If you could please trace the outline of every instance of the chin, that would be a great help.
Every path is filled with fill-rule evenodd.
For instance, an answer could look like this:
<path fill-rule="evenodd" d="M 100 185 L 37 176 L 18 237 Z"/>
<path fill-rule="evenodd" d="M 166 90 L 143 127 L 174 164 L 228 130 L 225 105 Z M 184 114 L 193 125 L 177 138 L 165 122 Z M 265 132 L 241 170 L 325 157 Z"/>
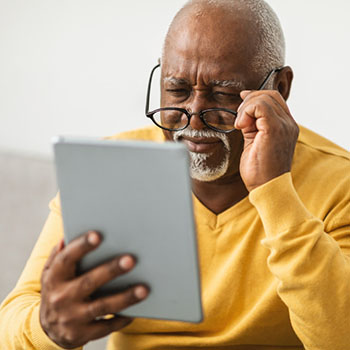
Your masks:
<path fill-rule="evenodd" d="M 229 166 L 229 152 L 225 152 L 225 155 L 221 162 L 215 166 L 209 166 L 208 162 L 210 159 L 211 154 L 201 153 L 189 152 L 191 160 L 190 169 L 190 174 L 191 178 L 199 181 L 206 182 L 212 182 L 222 177 L 227 173 Z"/>

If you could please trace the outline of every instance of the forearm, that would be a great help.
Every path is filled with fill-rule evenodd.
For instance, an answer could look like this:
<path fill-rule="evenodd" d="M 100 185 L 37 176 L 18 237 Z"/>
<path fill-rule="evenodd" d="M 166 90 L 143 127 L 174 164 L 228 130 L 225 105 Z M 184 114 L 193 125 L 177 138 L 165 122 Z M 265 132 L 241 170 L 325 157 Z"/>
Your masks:
<path fill-rule="evenodd" d="M 51 341 L 41 328 L 39 317 L 39 313 L 41 296 L 40 292 L 41 290 L 40 279 L 43 267 L 53 246 L 62 238 L 62 224 L 59 215 L 53 210 L 47 220 L 40 236 L 15 288 L 7 297 L 0 306 L 0 349 L 12 350 L 38 350 L 55 350 L 61 348 Z"/>
<path fill-rule="evenodd" d="M 269 268 L 279 281 L 278 293 L 289 309 L 292 324 L 295 331 L 307 350 L 323 350 L 346 349 L 349 345 L 350 323 L 350 283 L 350 259 L 341 249 L 339 242 L 335 241 L 329 234 L 325 233 L 322 221 L 313 216 L 304 206 L 293 187 L 289 172 L 250 193 L 250 200 L 256 208 L 264 225 L 266 237 L 261 243 L 271 251 L 268 260 Z M 350 230 L 344 226 L 342 236 L 349 240 Z"/>

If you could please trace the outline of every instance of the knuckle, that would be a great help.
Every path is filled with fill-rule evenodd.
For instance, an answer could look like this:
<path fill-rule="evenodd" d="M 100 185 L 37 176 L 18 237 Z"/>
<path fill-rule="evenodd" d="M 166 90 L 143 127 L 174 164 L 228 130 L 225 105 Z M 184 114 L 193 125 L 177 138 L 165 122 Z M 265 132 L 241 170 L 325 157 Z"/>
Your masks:
<path fill-rule="evenodd" d="M 267 118 L 273 122 L 274 120 L 273 116 L 274 117 L 276 116 L 275 112 L 272 106 L 269 104 L 265 102 L 263 102 L 260 106 L 260 111 L 261 115 L 262 115 Z"/>
<path fill-rule="evenodd" d="M 74 321 L 74 313 L 70 312 L 65 312 L 65 313 L 59 316 L 59 323 L 64 327 L 69 327 Z"/>
<path fill-rule="evenodd" d="M 87 275 L 87 276 L 82 277 L 81 284 L 81 286 L 80 286 L 83 291 L 94 291 L 97 287 L 95 281 L 91 278 L 92 277 Z"/>
<path fill-rule="evenodd" d="M 60 291 L 54 291 L 56 292 L 51 292 L 48 297 L 48 301 L 51 306 L 54 307 L 59 307 L 63 304 L 66 299 L 66 295 L 64 292 Z"/>
<path fill-rule="evenodd" d="M 274 131 L 274 128 L 268 123 L 267 122 L 264 126 L 264 131 L 267 135 L 271 135 Z"/>
<path fill-rule="evenodd" d="M 42 324 L 44 328 L 49 329 L 55 328 L 63 330 L 70 327 L 71 324 L 74 323 L 75 315 L 69 310 L 64 310 L 60 308 L 54 308 L 50 307 L 52 308 L 42 308 L 45 310 L 41 310 L 41 318 Z"/>
<path fill-rule="evenodd" d="M 278 98 L 282 97 L 279 91 L 277 90 L 271 90 L 271 92 L 270 92 L 272 97 Z"/>
<path fill-rule="evenodd" d="M 56 311 L 52 310 L 51 311 L 46 313 L 45 317 L 43 319 L 45 320 L 45 324 L 47 328 L 51 327 L 60 323 L 60 320 L 59 315 Z"/>
<path fill-rule="evenodd" d="M 271 105 L 271 101 L 267 101 L 264 97 L 259 97 L 258 102 L 262 109 L 266 111 L 270 111 L 272 109 Z"/>

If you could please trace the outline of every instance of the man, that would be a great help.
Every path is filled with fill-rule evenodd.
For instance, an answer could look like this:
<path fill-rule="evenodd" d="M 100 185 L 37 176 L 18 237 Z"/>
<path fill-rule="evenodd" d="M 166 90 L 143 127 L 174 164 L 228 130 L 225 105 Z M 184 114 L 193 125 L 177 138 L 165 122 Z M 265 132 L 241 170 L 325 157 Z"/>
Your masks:
<path fill-rule="evenodd" d="M 133 268 L 135 262 L 131 256 L 119 257 L 79 277 L 74 276 L 76 263 L 86 254 L 97 247 L 101 240 L 98 233 L 90 232 L 66 246 L 62 242 L 63 233 L 58 199 L 51 203 L 51 213 L 30 259 L 15 289 L 2 305 L 1 318 L 6 326 L 1 328 L 0 343 L 4 349 L 71 349 L 111 333 L 108 349 L 175 349 L 210 348 L 279 350 L 283 349 L 336 350 L 350 350 L 350 154 L 305 128 L 298 128 L 286 104 L 293 77 L 292 69 L 284 66 L 284 39 L 278 20 L 270 7 L 261 0 L 195 0 L 188 3 L 176 16 L 169 29 L 161 62 L 162 78 L 162 107 L 183 108 L 182 116 L 151 113 L 147 113 L 163 130 L 155 127 L 122 134 L 119 138 L 158 140 L 164 139 L 184 142 L 190 151 L 203 293 L 204 321 L 196 325 L 184 323 L 117 317 L 105 319 L 104 315 L 116 313 L 148 296 L 147 286 L 139 285 L 112 296 L 92 301 L 88 297 L 99 286 Z M 49 250 L 58 242 L 50 256 Z"/>

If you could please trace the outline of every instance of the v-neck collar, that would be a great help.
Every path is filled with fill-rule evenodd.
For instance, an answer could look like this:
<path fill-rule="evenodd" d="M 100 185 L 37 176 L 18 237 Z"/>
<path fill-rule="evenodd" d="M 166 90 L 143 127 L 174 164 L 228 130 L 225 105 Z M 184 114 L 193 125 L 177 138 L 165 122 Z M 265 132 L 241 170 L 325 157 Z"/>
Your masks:
<path fill-rule="evenodd" d="M 214 213 L 209 209 L 192 193 L 193 203 L 196 220 L 200 219 L 200 222 L 197 221 L 197 224 L 206 224 L 213 228 L 218 228 L 224 225 L 233 218 L 237 217 L 244 213 L 253 207 L 249 200 L 249 196 L 245 197 L 237 203 L 232 206 L 224 211 L 218 214 Z"/>

